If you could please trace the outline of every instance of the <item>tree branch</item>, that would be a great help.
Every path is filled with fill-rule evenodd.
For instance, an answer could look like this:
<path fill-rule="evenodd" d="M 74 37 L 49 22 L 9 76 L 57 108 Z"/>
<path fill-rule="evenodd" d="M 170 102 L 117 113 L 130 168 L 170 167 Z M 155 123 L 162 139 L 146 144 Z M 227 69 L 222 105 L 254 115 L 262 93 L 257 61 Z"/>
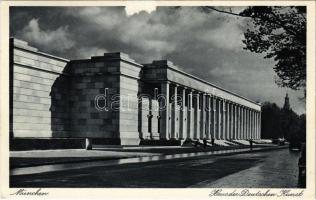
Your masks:
<path fill-rule="evenodd" d="M 268 18 L 253 17 L 249 16 L 242 15 L 235 13 L 222 10 L 217 9 L 211 6 L 206 6 L 206 8 L 213 10 L 220 13 L 228 14 L 240 17 L 250 18 L 255 19 L 260 19 L 265 21 L 271 23 L 275 24 L 281 27 L 286 31 L 293 35 L 293 36 L 300 37 L 298 32 L 297 34 L 295 31 L 296 30 L 291 30 L 289 27 L 285 26 L 285 24 L 281 21 L 280 20 L 275 14 L 276 13 L 271 12 L 271 13 L 275 18 L 278 21 L 274 21 Z"/>
<path fill-rule="evenodd" d="M 300 14 L 303 18 L 306 22 L 306 18 L 303 13 L 300 13 Z"/>
<path fill-rule="evenodd" d="M 295 30 L 293 30 L 286 26 L 283 21 L 279 19 L 279 18 L 275 13 L 271 12 L 271 14 L 275 17 L 275 21 L 273 21 L 267 18 L 266 21 L 271 22 L 269 23 L 274 23 L 278 25 L 284 29 L 286 31 L 287 31 L 293 35 L 297 37 L 299 37 L 298 33 L 295 32 Z"/>
<path fill-rule="evenodd" d="M 213 10 L 218 12 L 232 15 L 241 17 L 245 17 L 250 18 L 247 16 L 243 16 L 239 14 L 235 13 L 222 10 L 220 10 L 210 6 L 206 6 L 206 8 Z"/>

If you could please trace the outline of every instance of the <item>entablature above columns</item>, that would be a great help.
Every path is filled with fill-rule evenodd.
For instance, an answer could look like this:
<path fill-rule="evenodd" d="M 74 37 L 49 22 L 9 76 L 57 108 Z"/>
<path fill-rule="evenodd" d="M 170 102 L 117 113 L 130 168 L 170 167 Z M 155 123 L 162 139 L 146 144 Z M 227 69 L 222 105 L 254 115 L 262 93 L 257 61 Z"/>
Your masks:
<path fill-rule="evenodd" d="M 154 82 L 164 81 L 168 80 L 172 84 L 177 84 L 180 89 L 185 87 L 188 90 L 193 89 L 195 94 L 196 92 L 208 94 L 216 98 L 225 100 L 226 101 L 234 103 L 238 105 L 247 107 L 254 110 L 261 111 L 261 105 L 253 101 L 234 93 L 210 83 L 197 77 L 187 73 L 181 70 L 177 67 L 171 62 L 166 60 L 161 60 L 157 61 L 154 61 L 150 64 L 144 65 L 147 71 L 154 71 L 152 72 L 147 72 L 147 74 L 155 74 L 155 72 L 160 73 L 164 72 L 167 74 L 158 76 L 153 79 L 149 77 L 145 77 L 145 81 Z"/>

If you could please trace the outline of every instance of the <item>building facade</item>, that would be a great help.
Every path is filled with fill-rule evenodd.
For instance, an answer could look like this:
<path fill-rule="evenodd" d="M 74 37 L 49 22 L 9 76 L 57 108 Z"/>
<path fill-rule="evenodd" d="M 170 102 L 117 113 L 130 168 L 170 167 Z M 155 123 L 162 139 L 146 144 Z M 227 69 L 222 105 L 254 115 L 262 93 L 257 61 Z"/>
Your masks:
<path fill-rule="evenodd" d="M 156 60 L 149 64 L 140 64 L 123 53 L 107 53 L 103 55 L 81 60 L 69 60 L 44 53 L 33 47 L 29 46 L 27 42 L 11 38 L 10 43 L 10 137 L 12 141 L 20 139 L 28 140 L 35 139 L 83 139 L 87 138 L 97 144 L 137 145 L 151 141 L 172 142 L 179 145 L 183 141 L 202 139 L 233 140 L 260 139 L 261 125 L 261 108 L 260 104 L 217 86 L 185 72 L 181 70 L 171 62 L 166 60 Z"/>

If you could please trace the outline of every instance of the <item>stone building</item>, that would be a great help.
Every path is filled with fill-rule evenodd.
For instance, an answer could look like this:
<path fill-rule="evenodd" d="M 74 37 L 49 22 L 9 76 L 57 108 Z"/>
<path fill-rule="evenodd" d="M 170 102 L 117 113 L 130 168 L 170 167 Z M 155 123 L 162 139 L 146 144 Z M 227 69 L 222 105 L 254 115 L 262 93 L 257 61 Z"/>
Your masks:
<path fill-rule="evenodd" d="M 10 43 L 10 131 L 11 145 L 27 144 L 34 145 L 38 144 L 47 145 L 72 147 L 81 144 L 82 140 L 87 138 L 94 144 L 136 145 L 143 144 L 180 144 L 185 141 L 201 139 L 232 140 L 260 139 L 261 123 L 261 106 L 257 103 L 178 69 L 172 62 L 165 60 L 156 60 L 148 64 L 139 64 L 124 53 L 106 53 L 102 56 L 91 57 L 91 59 L 77 60 L 69 60 L 44 53 L 33 47 L 29 46 L 27 42 L 11 38 Z"/>

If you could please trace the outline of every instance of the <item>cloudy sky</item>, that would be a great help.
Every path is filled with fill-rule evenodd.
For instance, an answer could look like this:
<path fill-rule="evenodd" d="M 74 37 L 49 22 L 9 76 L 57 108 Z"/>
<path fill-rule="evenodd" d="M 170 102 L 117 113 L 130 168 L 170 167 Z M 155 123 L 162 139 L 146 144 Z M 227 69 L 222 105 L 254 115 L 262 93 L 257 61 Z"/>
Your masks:
<path fill-rule="evenodd" d="M 263 55 L 252 53 L 243 49 L 243 31 L 247 29 L 247 19 L 215 12 L 206 13 L 195 7 L 158 7 L 150 13 L 145 11 L 134 13 L 124 7 L 13 7 L 10 11 L 10 35 L 28 42 L 42 51 L 70 59 L 87 58 L 109 52 L 121 51 L 128 54 L 139 63 L 148 63 L 153 60 L 168 59 L 185 71 L 193 74 L 224 88 L 240 94 L 255 101 L 263 102 L 268 101 L 277 103 L 279 106 L 283 106 L 285 93 L 288 92 L 293 110 L 300 114 L 305 112 L 305 104 L 297 99 L 303 95 L 302 92 L 278 87 L 274 81 L 276 76 L 273 70 L 274 60 L 263 59 Z M 242 8 L 233 8 L 237 11 Z"/>

